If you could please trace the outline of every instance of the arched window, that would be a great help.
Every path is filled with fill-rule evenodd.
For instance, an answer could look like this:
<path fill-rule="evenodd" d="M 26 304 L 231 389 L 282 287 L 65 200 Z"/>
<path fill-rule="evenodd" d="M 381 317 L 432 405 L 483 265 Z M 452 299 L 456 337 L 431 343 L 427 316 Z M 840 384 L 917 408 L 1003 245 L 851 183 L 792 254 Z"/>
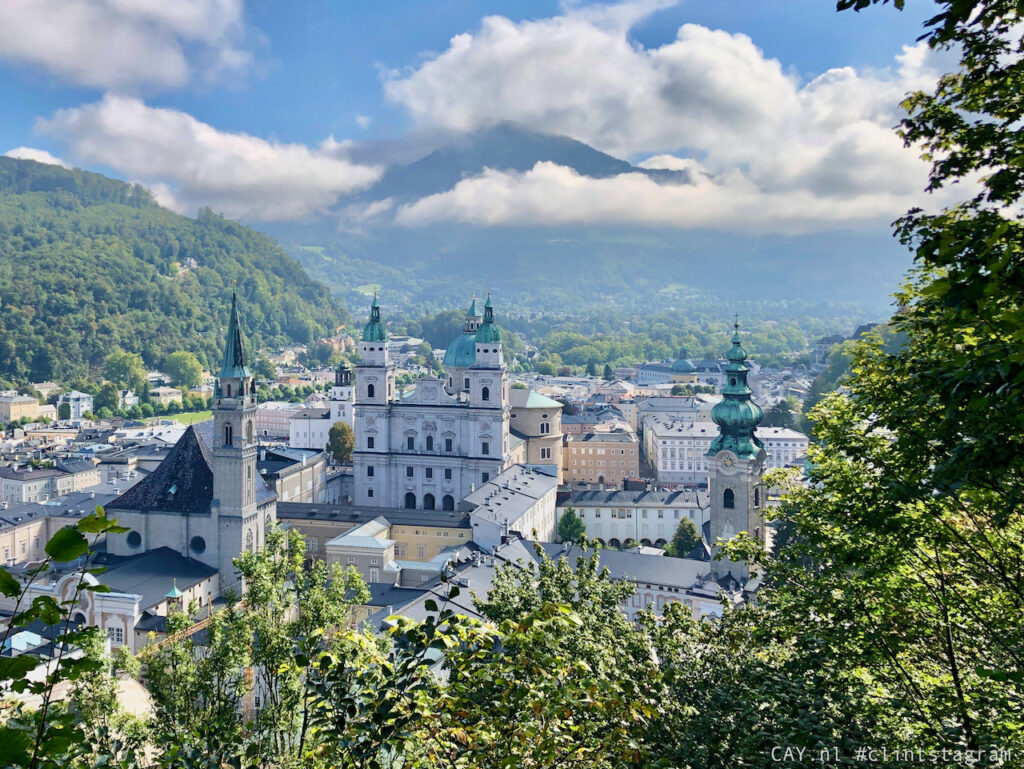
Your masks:
<path fill-rule="evenodd" d="M 760 503 L 760 492 L 759 487 L 755 487 L 754 494 L 754 507 L 758 507 Z"/>
<path fill-rule="evenodd" d="M 425 495 L 423 501 L 423 510 L 435 510 L 435 499 L 434 495 L 429 493 Z"/>
<path fill-rule="evenodd" d="M 732 489 L 726 488 L 723 493 L 723 507 L 730 509 L 735 508 L 735 495 Z"/>
<path fill-rule="evenodd" d="M 489 401 L 490 397 L 489 387 L 483 386 L 481 393 L 481 399 L 484 401 Z"/>
<path fill-rule="evenodd" d="M 428 435 L 426 438 L 426 451 L 434 451 L 434 440 L 433 436 Z"/>
<path fill-rule="evenodd" d="M 226 397 L 230 398 L 232 394 L 231 390 L 231 386 L 230 383 L 226 383 L 228 384 L 225 384 L 225 391 Z"/>
<path fill-rule="evenodd" d="M 375 386 L 372 384 L 367 384 L 367 398 L 375 398 Z"/>
<path fill-rule="evenodd" d="M 405 494 L 405 509 L 416 509 L 416 497 L 414 493 L 410 492 Z"/>
<path fill-rule="evenodd" d="M 233 446 L 233 430 L 231 425 L 227 424 L 224 427 L 224 446 Z"/>
<path fill-rule="evenodd" d="M 452 495 L 445 495 L 442 500 L 442 510 L 447 511 L 454 511 L 454 499 Z"/>
<path fill-rule="evenodd" d="M 251 444 L 254 442 L 254 425 L 252 422 L 248 422 L 246 428 L 246 432 L 247 442 Z"/>
<path fill-rule="evenodd" d="M 550 422 L 540 422 L 540 434 L 550 434 Z"/>

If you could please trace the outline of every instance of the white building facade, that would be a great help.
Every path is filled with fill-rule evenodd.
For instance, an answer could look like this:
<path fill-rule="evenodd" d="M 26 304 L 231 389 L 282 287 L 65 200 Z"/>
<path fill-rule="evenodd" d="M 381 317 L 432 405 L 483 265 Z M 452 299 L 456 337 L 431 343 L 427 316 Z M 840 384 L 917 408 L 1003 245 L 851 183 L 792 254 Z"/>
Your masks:
<path fill-rule="evenodd" d="M 448 393 L 445 380 L 428 377 L 419 380 L 413 392 L 402 397 L 396 395 L 394 366 L 390 358 L 387 333 L 380 319 L 380 307 L 376 297 L 359 346 L 360 360 L 356 369 L 354 415 L 356 444 L 353 454 L 355 504 L 414 509 L 455 509 L 457 502 L 510 465 L 509 440 L 509 384 L 503 357 L 500 332 L 493 321 L 493 309 L 488 301 L 481 326 L 475 335 L 473 364 L 460 372 L 457 390 Z"/>

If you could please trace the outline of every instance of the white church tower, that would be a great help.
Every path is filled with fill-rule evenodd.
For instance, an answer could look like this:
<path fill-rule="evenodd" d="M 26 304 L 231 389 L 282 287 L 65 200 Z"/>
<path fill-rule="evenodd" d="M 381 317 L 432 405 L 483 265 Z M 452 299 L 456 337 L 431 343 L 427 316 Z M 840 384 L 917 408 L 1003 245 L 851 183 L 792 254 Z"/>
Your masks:
<path fill-rule="evenodd" d="M 359 346 L 360 360 L 356 368 L 354 413 L 356 445 L 353 452 L 355 504 L 375 506 L 386 504 L 389 463 L 389 406 L 395 395 L 395 368 L 388 356 L 387 332 L 381 321 L 379 302 L 375 293 L 371 307 L 369 323 L 365 326 Z"/>

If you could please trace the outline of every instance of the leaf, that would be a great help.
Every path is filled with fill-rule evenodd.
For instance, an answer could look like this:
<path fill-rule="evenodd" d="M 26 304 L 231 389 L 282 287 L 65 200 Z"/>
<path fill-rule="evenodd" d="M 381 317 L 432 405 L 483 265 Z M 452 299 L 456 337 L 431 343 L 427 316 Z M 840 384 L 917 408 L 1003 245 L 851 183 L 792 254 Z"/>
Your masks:
<path fill-rule="evenodd" d="M 20 679 L 27 673 L 32 670 L 38 665 L 39 661 L 35 656 L 25 654 L 14 657 L 0 657 L 0 681 Z"/>
<path fill-rule="evenodd" d="M 429 599 L 424 602 L 424 607 L 426 611 L 437 613 L 438 609 L 438 605 L 433 599 Z"/>
<path fill-rule="evenodd" d="M 57 562 L 67 562 L 72 561 L 85 554 L 88 550 L 88 542 L 81 532 L 70 526 L 66 526 L 54 534 L 45 546 L 45 552 Z"/>
<path fill-rule="evenodd" d="M 9 726 L 2 726 L 0 730 L 0 766 L 27 766 L 30 762 L 30 751 L 33 743 L 28 733 Z"/>
<path fill-rule="evenodd" d="M 0 567 L 0 593 L 7 597 L 16 597 L 21 593 L 22 587 L 16 579 L 4 569 Z"/>

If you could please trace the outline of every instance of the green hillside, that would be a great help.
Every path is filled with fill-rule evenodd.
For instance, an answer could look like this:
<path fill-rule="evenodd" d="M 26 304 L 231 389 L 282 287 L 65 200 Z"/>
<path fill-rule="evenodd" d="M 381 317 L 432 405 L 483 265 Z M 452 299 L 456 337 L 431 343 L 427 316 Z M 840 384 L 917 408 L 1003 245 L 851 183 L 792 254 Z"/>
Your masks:
<path fill-rule="evenodd" d="M 254 347 L 310 342 L 348 320 L 346 312 L 334 298 L 269 237 L 204 210 L 195 220 L 158 207 L 147 190 L 96 174 L 0 156 L 0 378 L 16 381 L 75 378 L 97 371 L 105 354 L 117 348 L 141 354 L 148 365 L 157 366 L 167 354 L 180 349 L 195 352 L 203 364 L 215 361 L 220 354 L 221 334 L 227 319 L 232 281 L 236 281 L 246 331 Z"/>

